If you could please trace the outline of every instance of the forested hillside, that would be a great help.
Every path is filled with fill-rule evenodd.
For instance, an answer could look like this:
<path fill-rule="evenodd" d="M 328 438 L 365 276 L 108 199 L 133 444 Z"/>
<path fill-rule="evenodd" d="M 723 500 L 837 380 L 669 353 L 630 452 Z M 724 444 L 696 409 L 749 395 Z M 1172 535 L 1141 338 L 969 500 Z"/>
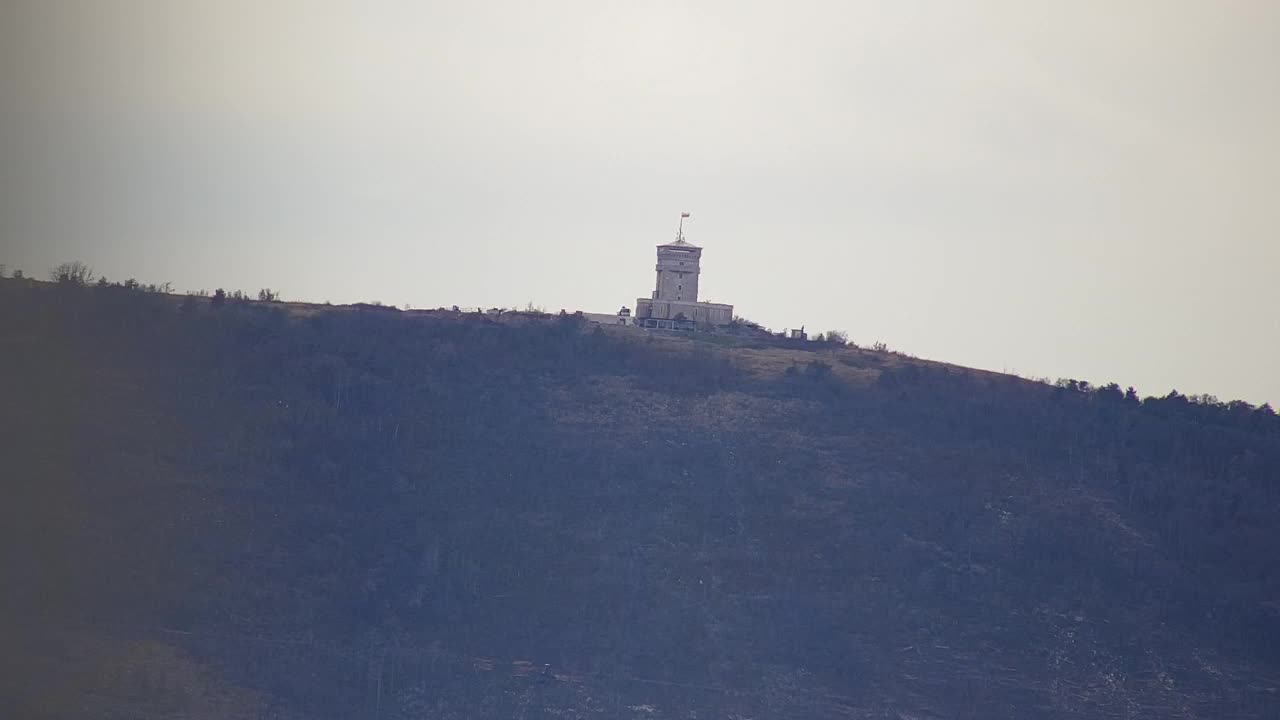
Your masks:
<path fill-rule="evenodd" d="M 0 455 L 4 497 L 0 510 L 0 718 L 1274 718 L 1280 711 L 1280 423 L 1272 408 L 1177 395 L 1142 400 L 1115 387 L 1041 383 L 836 345 L 600 328 L 570 316 L 486 316 L 179 297 L 122 287 L 0 279 Z"/>

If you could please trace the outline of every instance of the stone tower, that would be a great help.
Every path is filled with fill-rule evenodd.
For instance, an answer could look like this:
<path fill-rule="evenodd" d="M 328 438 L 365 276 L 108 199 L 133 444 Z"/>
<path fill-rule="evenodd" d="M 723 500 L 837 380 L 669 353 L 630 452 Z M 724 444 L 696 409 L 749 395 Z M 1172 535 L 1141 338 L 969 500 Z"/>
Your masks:
<path fill-rule="evenodd" d="M 657 246 L 656 285 L 652 298 L 656 301 L 673 301 L 696 302 L 698 295 L 699 266 L 702 248 L 688 243 L 680 233 L 675 242 Z"/>
<path fill-rule="evenodd" d="M 685 241 L 682 230 L 683 219 L 689 217 L 689 213 L 682 213 L 676 241 L 657 246 L 656 285 L 650 298 L 638 298 L 633 323 L 648 328 L 680 330 L 709 329 L 733 322 L 733 305 L 698 300 L 700 267 L 702 248 Z"/>

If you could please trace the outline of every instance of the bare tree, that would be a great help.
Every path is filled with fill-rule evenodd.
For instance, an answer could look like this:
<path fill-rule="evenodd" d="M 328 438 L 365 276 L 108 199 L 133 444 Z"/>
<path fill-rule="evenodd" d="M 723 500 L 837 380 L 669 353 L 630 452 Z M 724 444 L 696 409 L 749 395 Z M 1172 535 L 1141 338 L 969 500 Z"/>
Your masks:
<path fill-rule="evenodd" d="M 51 279 L 56 282 L 65 284 L 86 285 L 94 279 L 94 273 L 90 267 L 79 261 L 63 262 L 50 272 Z"/>

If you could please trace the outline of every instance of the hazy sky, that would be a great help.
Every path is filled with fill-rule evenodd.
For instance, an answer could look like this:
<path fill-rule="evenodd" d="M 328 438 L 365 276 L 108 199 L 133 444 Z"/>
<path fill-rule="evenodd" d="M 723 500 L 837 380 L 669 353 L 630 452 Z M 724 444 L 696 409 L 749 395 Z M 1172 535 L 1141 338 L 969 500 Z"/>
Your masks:
<path fill-rule="evenodd" d="M 611 312 L 652 291 L 655 245 L 672 239 L 680 210 L 692 211 L 686 236 L 704 250 L 703 299 L 735 303 L 738 313 L 772 327 L 843 328 L 859 343 L 880 341 L 920 356 L 990 369 L 1134 384 L 1145 395 L 1179 391 L 1280 402 L 1280 234 L 1280 2 L 743 2 L 423 2 L 233 2 L 5 0 L 0 4 L 0 262 L 43 276 L 56 262 L 79 258 L 114 280 L 172 281 L 176 289 L 277 287 L 289 299 L 449 305 L 525 305 Z"/>

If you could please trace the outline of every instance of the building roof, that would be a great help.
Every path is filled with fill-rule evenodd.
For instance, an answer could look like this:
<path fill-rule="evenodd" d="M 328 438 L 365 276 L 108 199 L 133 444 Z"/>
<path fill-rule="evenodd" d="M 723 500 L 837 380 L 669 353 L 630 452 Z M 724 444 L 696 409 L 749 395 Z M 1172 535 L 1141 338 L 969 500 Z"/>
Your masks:
<path fill-rule="evenodd" d="M 672 247 L 690 249 L 702 249 L 701 247 L 692 244 L 680 237 L 676 241 L 664 244 L 658 246 L 659 248 Z"/>

